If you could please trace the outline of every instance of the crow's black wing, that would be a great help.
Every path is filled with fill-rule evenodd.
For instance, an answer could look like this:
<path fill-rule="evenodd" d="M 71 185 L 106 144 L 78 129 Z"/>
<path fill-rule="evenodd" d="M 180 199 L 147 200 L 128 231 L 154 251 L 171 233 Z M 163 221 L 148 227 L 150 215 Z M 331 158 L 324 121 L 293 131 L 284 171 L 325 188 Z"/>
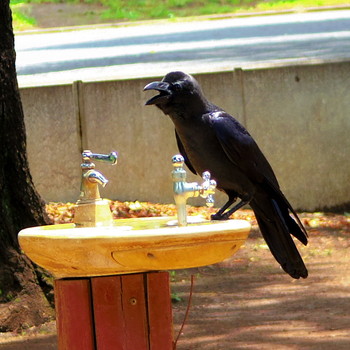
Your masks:
<path fill-rule="evenodd" d="M 265 188 L 267 192 L 274 196 L 278 201 L 286 206 L 286 210 L 284 216 L 293 235 L 306 245 L 307 241 L 307 233 L 295 211 L 280 189 L 275 175 L 269 163 L 260 149 L 254 140 L 243 126 L 229 114 L 222 111 L 206 114 L 203 118 L 210 124 L 216 135 L 226 155 L 253 183 L 260 184 Z M 298 226 L 287 215 L 289 209 L 298 223 Z"/>
<path fill-rule="evenodd" d="M 226 112 L 220 111 L 205 115 L 204 118 L 210 124 L 216 135 L 224 151 L 229 159 L 254 183 L 261 183 L 268 182 L 274 187 L 279 188 L 278 182 L 270 165 L 254 140 L 245 128 L 236 120 Z"/>
<path fill-rule="evenodd" d="M 178 148 L 181 155 L 184 157 L 185 163 L 188 168 L 193 174 L 197 175 L 197 173 L 189 160 L 184 148 L 184 147 L 175 129 L 175 134 Z"/>

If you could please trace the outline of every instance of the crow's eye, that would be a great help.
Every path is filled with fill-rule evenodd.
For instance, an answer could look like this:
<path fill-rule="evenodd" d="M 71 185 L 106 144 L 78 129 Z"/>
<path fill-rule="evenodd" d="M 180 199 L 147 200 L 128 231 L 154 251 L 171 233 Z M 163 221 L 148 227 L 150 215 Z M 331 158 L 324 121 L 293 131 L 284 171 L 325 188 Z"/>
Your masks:
<path fill-rule="evenodd" d="M 174 91 L 178 91 L 182 90 L 182 84 L 178 82 L 176 82 L 172 84 L 173 86 Z"/>

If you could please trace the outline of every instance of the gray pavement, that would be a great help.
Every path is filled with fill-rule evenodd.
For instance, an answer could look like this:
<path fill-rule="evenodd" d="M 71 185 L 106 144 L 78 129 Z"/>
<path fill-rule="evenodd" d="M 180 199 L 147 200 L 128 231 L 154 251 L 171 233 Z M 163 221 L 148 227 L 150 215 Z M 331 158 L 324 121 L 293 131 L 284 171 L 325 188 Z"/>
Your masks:
<path fill-rule="evenodd" d="M 17 69 L 20 85 L 69 83 L 75 80 L 93 80 L 120 79 L 161 75 L 170 70 L 181 69 L 191 73 L 207 71 L 227 70 L 248 65 L 255 65 L 312 60 L 350 59 L 350 10 L 318 12 L 209 20 L 186 22 L 157 22 L 150 24 L 121 27 L 92 27 L 84 30 L 51 32 L 16 35 Z"/>

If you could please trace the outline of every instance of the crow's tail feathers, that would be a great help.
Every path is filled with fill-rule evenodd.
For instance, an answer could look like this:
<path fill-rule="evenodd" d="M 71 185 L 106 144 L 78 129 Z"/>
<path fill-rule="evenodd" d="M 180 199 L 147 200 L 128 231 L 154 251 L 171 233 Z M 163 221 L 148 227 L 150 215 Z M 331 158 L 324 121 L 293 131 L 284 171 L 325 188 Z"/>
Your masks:
<path fill-rule="evenodd" d="M 260 194 L 253 199 L 250 204 L 255 214 L 260 230 L 274 257 L 278 261 L 285 272 L 295 279 L 304 278 L 308 277 L 308 272 L 291 236 L 291 234 L 300 240 L 303 244 L 307 245 L 307 234 L 299 219 L 293 209 L 283 200 L 274 199 L 265 194 Z M 297 223 L 289 214 L 289 209 L 296 217 Z"/>

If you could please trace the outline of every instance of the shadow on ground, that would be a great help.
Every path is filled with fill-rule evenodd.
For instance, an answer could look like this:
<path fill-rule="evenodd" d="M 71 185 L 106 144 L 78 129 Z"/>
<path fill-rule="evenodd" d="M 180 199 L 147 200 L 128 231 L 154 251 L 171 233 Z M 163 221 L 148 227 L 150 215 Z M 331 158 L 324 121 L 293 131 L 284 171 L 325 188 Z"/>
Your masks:
<path fill-rule="evenodd" d="M 293 280 L 280 269 L 272 258 L 263 240 L 253 235 L 246 244 L 233 258 L 218 265 L 176 273 L 172 291 L 185 299 L 178 305 L 174 305 L 175 333 L 180 329 L 178 325 L 182 322 L 189 289 L 189 277 L 191 273 L 196 275 L 191 312 L 178 344 L 178 350 L 202 349 L 207 350 L 273 349 L 282 350 L 341 350 L 350 349 L 350 275 L 349 262 L 350 258 L 349 241 L 344 233 L 314 230 L 310 235 L 310 246 L 300 248 L 309 270 L 309 277 L 305 280 Z"/>

